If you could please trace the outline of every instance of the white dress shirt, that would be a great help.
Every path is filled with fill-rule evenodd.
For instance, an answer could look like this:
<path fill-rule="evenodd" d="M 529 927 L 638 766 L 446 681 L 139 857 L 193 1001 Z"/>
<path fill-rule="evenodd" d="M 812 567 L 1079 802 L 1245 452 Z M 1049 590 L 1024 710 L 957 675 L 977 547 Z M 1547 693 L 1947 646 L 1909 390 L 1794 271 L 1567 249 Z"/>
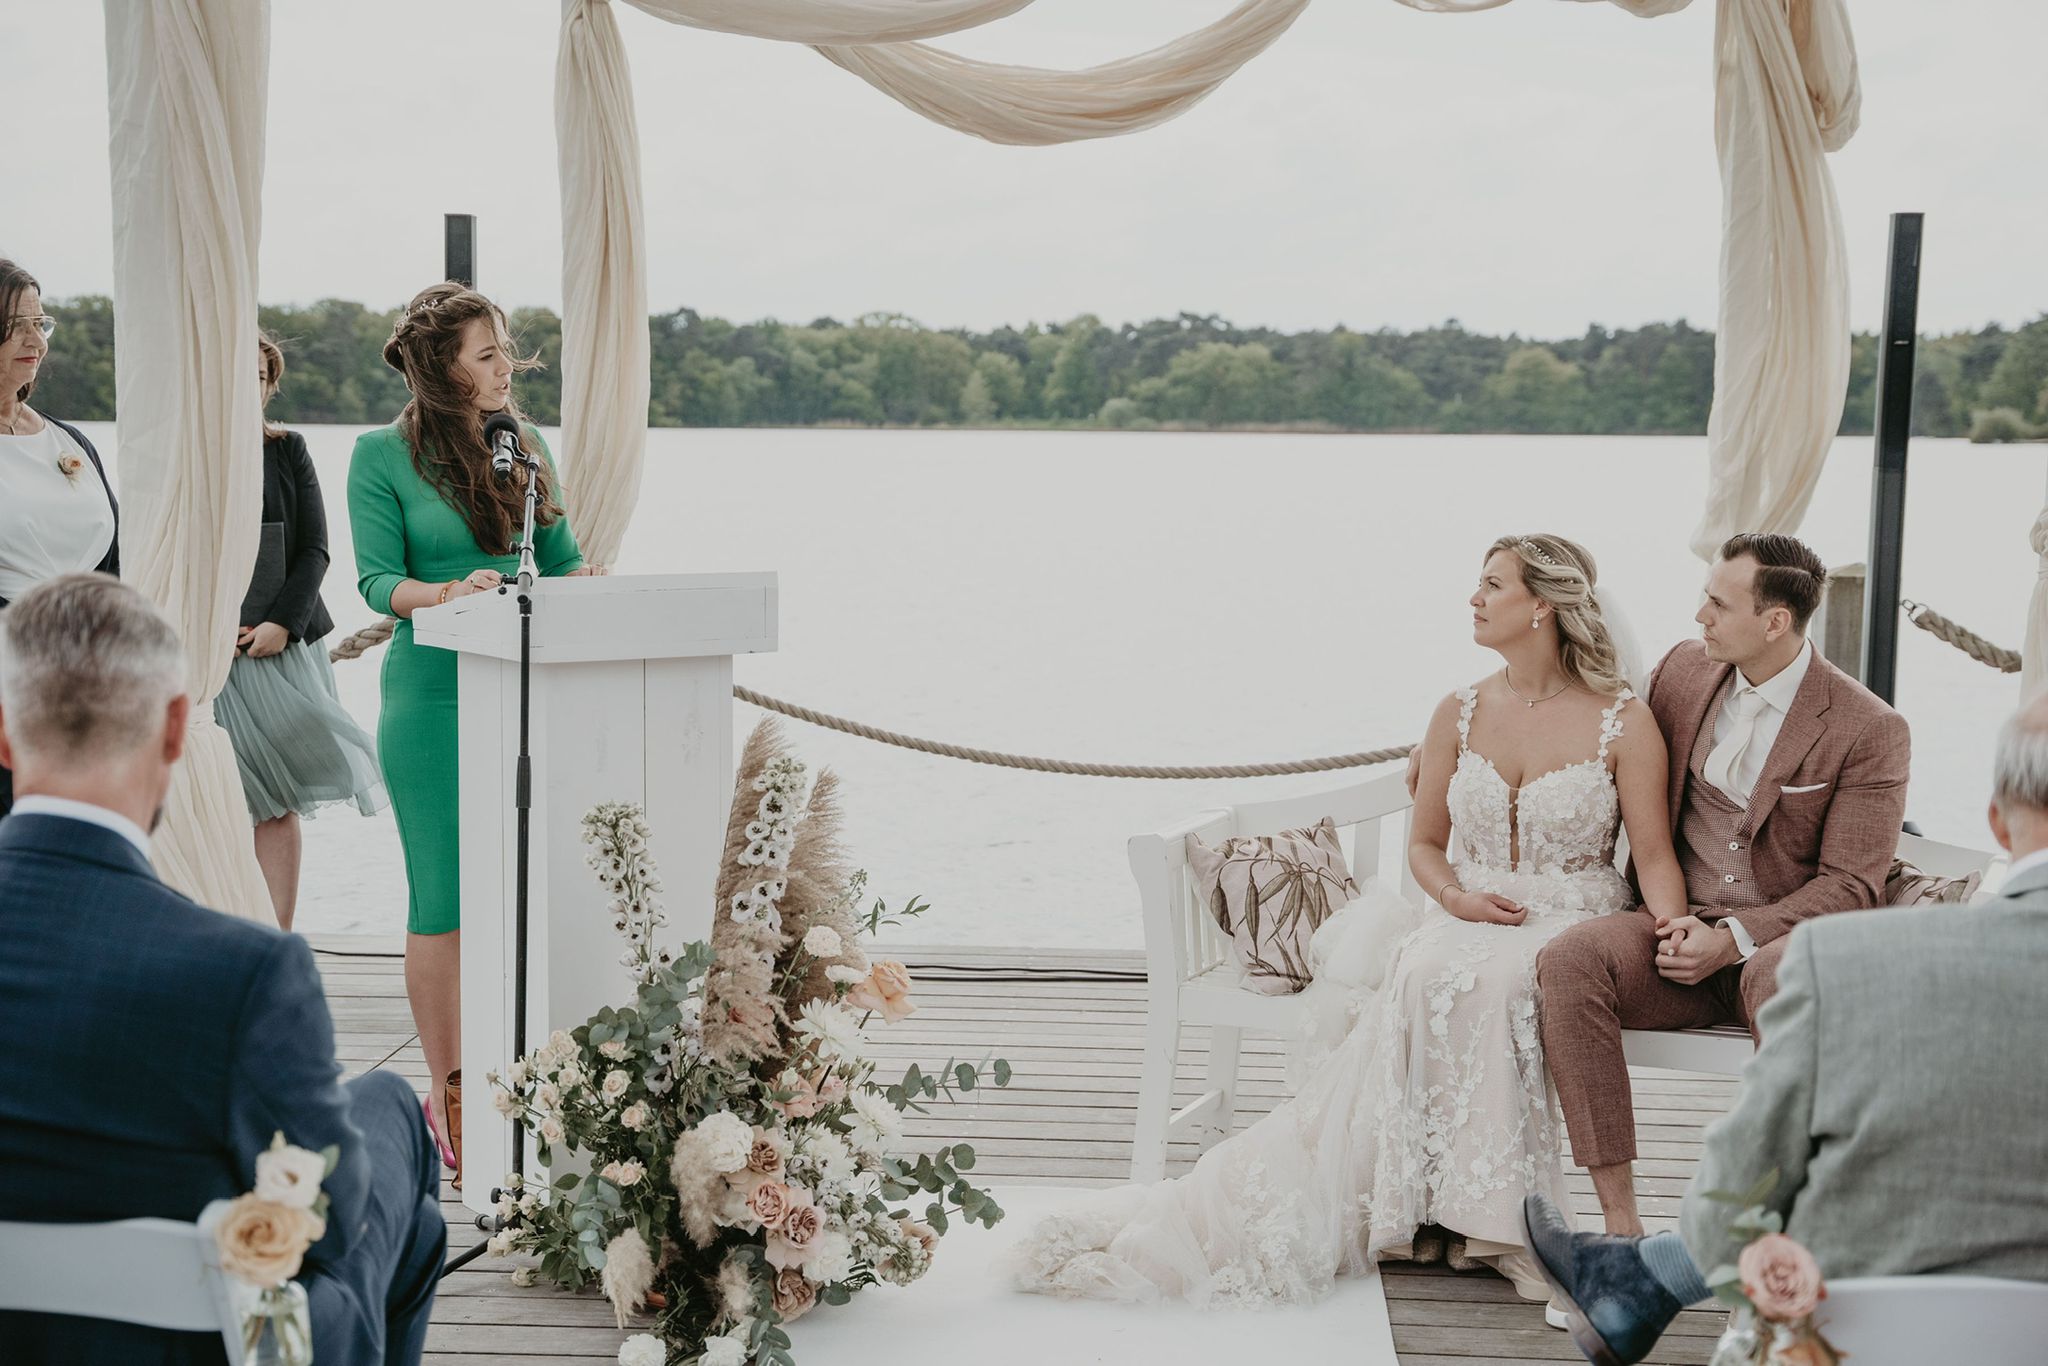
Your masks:
<path fill-rule="evenodd" d="M 1754 684 L 1738 669 L 1717 717 L 1714 738 L 1717 749 L 1727 742 L 1739 722 L 1730 705 L 1743 692 L 1754 692 L 1757 709 L 1749 742 L 1734 770 L 1728 785 L 1715 784 L 1731 799 L 1746 810 L 1792 703 L 1810 667 L 1813 649 L 1810 640 L 1790 664 L 1763 684 Z M 1730 931 L 1743 961 L 1749 960 L 1758 948 L 1748 930 L 1732 917 L 1725 917 L 1719 922 Z M 1706 769 L 1714 770 L 1711 751 Z"/>
<path fill-rule="evenodd" d="M 38 584 L 63 574 L 91 570 L 103 560 L 115 536 L 115 516 L 99 474 L 75 442 L 54 423 L 45 419 L 43 430 L 23 437 L 0 433 L 0 598 L 14 600 Z M 62 466 L 67 459 L 77 461 L 73 474 L 67 475 Z"/>
<path fill-rule="evenodd" d="M 1729 785 L 1720 788 L 1730 799 L 1746 809 L 1786 717 L 1811 664 L 1813 646 L 1809 641 L 1791 663 L 1763 684 L 1753 684 L 1739 669 L 1735 673 L 1730 691 L 1717 716 L 1714 734 L 1715 749 L 1723 746 L 1738 723 L 1730 705 L 1740 693 L 1753 692 L 1761 705 L 1756 715 L 1753 734 Z M 1712 767 L 1710 752 L 1708 768 Z"/>
<path fill-rule="evenodd" d="M 151 843 L 149 835 L 127 817 L 103 807 L 66 798 L 43 795 L 20 796 L 13 804 L 11 814 L 15 816 L 40 814 L 76 820 L 99 826 L 120 835 L 129 842 L 147 859 L 151 857 Z"/>
<path fill-rule="evenodd" d="M 2008 885 L 2017 877 L 2025 872 L 2048 863 L 2048 846 L 2033 851 L 2011 862 L 2000 886 Z"/>

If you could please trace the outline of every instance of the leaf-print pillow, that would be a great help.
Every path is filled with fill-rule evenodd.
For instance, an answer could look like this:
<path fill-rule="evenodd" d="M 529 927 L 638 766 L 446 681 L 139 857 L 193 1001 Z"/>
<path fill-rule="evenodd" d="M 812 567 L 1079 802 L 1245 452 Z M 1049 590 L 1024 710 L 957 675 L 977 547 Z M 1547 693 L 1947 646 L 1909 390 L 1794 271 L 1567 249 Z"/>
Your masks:
<path fill-rule="evenodd" d="M 1279 996 L 1299 992 L 1311 982 L 1310 942 L 1317 928 L 1336 910 L 1358 895 L 1358 888 L 1348 871 L 1334 824 L 1327 816 L 1315 826 L 1267 836 L 1231 838 L 1214 850 L 1192 834 L 1187 837 L 1186 850 L 1202 902 L 1231 941 L 1251 991 Z"/>

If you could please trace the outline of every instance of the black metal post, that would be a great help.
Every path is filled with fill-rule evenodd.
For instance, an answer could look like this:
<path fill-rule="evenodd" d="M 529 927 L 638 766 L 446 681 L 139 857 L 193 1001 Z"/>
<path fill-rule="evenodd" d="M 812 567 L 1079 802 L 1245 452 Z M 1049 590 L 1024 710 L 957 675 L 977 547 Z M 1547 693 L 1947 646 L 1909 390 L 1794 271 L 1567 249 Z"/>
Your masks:
<path fill-rule="evenodd" d="M 1895 698 L 1907 463 L 1914 390 L 1918 294 L 1924 214 L 1911 212 L 1892 214 L 1885 322 L 1879 350 L 1872 504 L 1865 607 L 1863 683 L 1889 704 Z"/>
<path fill-rule="evenodd" d="M 476 285 L 476 218 L 473 214 L 444 214 L 444 279 L 457 282 L 473 290 Z"/>

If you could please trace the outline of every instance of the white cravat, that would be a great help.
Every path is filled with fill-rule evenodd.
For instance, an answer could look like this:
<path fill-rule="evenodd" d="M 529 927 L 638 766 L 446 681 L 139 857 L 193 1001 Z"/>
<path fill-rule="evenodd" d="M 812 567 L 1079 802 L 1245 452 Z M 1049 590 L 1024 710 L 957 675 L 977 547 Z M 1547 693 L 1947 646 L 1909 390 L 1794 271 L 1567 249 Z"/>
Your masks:
<path fill-rule="evenodd" d="M 1716 727 L 1716 743 L 1705 760 L 1703 774 L 1706 780 L 1742 807 L 1747 808 L 1754 780 L 1743 782 L 1745 768 L 1760 769 L 1761 765 L 1746 765 L 1745 761 L 1756 746 L 1759 719 L 1771 709 L 1764 697 L 1752 686 L 1740 683 L 1723 704 L 1722 714 L 1730 724 Z"/>

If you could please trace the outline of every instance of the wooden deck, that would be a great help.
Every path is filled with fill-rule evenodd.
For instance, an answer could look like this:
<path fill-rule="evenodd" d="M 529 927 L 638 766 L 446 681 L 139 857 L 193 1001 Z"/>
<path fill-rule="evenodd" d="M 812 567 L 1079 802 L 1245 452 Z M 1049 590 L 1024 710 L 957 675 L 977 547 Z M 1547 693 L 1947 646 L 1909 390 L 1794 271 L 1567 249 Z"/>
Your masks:
<path fill-rule="evenodd" d="M 937 1130 L 976 1147 L 977 1177 L 995 1183 L 1108 1184 L 1127 1177 L 1145 1007 L 1140 954 L 947 947 L 902 952 L 917 979 L 918 1013 L 900 1026 L 873 1030 L 871 1042 L 885 1070 L 995 1052 L 1013 1063 L 1012 1087 L 909 1125 L 911 1134 Z M 602 1297 L 513 1286 L 506 1263 L 483 1258 L 443 1281 L 427 1345 L 427 1363 L 456 1366 L 614 1359 L 622 1337 Z M 1544 1326 L 1540 1307 L 1518 1300 L 1508 1283 L 1489 1271 L 1463 1274 L 1395 1265 L 1384 1276 L 1397 1349 L 1405 1366 L 1502 1366 L 1509 1362 L 1579 1360 L 1567 1336 Z M 381 1067 L 401 1073 L 423 1091 L 426 1075 L 406 1003 L 397 944 L 354 939 L 315 940 L 334 1017 L 339 1057 L 350 1074 Z M 1634 1087 L 1642 1154 L 1637 1178 L 1645 1219 L 1653 1229 L 1670 1227 L 1699 1153 L 1702 1128 L 1730 1104 L 1735 1086 L 1731 1080 L 1639 1070 Z M 1277 1042 L 1249 1039 L 1239 1095 L 1244 1123 L 1269 1110 L 1283 1095 Z M 1657 1363 L 1704 1363 L 1723 1320 L 1718 1313 L 1689 1312 L 1648 1360 Z M 1198 1090 L 1207 1045 L 1195 1029 L 1178 1065 L 1187 1100 Z M 482 1236 L 452 1194 L 447 1199 L 452 1250 L 471 1246 Z M 1574 1167 L 1569 1185 L 1583 1222 L 1597 1211 L 1587 1177 Z M 1089 972 L 1119 974 L 1124 980 L 1061 980 Z M 1192 1149 L 1177 1154 L 1176 1171 L 1192 1160 Z M 487 1104 L 480 1085 L 473 1104 Z"/>

